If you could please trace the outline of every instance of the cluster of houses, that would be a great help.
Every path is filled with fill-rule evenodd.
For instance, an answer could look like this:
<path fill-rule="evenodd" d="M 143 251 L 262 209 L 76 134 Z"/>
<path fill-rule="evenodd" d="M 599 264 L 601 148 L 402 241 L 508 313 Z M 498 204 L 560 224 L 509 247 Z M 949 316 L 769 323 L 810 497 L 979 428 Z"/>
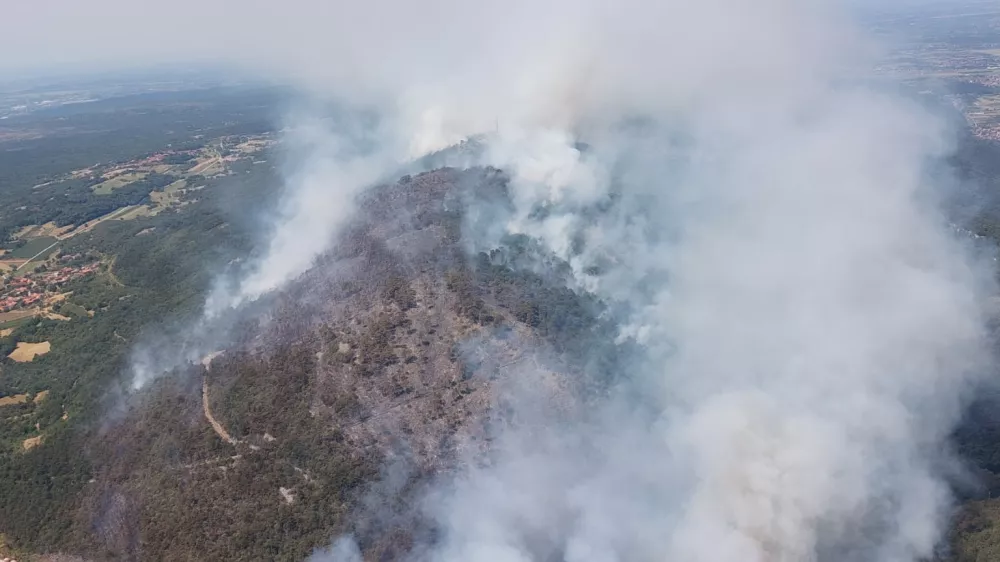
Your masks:
<path fill-rule="evenodd" d="M 985 140 L 1000 141 L 1000 123 L 994 124 L 974 125 L 972 131 L 974 135 Z"/>
<path fill-rule="evenodd" d="M 15 309 L 29 307 L 38 303 L 44 298 L 47 288 L 53 285 L 57 286 L 69 281 L 92 273 L 99 268 L 99 261 L 79 267 L 65 266 L 56 270 L 15 278 L 9 281 L 0 291 L 0 312 L 8 312 Z"/>
<path fill-rule="evenodd" d="M 952 105 L 956 109 L 962 113 L 973 135 L 982 139 L 996 141 L 1000 141 L 1000 110 L 990 107 L 968 102 L 963 96 L 951 94 L 944 96 Z M 984 78 L 974 82 L 995 87 L 1000 86 L 1000 76 L 993 76 L 988 80 Z"/>
<path fill-rule="evenodd" d="M 967 82 L 993 88 L 1000 87 L 1000 72 L 974 76 L 968 76 Z M 1000 69 L 999 65 L 997 69 Z"/>

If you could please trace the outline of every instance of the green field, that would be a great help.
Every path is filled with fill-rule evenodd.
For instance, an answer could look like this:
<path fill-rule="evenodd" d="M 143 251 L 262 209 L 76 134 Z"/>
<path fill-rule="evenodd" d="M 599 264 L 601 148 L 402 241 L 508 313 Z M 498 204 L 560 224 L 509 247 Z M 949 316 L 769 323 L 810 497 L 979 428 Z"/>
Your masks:
<path fill-rule="evenodd" d="M 33 257 L 40 252 L 51 246 L 58 241 L 55 237 L 46 236 L 32 239 L 27 242 L 22 246 L 10 252 L 6 257 L 17 259 L 28 259 Z M 49 250 L 50 252 L 55 249 L 54 247 Z"/>
<path fill-rule="evenodd" d="M 0 322 L 0 329 L 4 329 L 15 328 L 21 325 L 31 321 L 35 318 L 35 314 L 31 314 L 17 319 L 4 321 Z"/>
<path fill-rule="evenodd" d="M 99 195 L 106 195 L 111 194 L 113 190 L 118 189 L 136 181 L 143 179 L 149 174 L 146 173 L 124 173 L 94 186 L 92 189 L 94 194 Z"/>

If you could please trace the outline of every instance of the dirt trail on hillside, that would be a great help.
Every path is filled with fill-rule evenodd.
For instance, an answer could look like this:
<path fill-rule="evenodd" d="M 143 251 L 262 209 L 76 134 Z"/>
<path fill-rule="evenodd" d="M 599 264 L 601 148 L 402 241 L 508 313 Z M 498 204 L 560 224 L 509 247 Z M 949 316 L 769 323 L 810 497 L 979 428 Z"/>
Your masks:
<path fill-rule="evenodd" d="M 209 354 L 200 361 L 206 370 L 203 377 L 202 394 L 203 414 L 213 429 L 221 439 L 235 446 L 239 442 L 234 439 L 218 421 L 214 416 L 211 411 L 209 399 L 209 390 L 208 377 L 210 370 L 211 361 L 223 352 L 220 351 Z"/>

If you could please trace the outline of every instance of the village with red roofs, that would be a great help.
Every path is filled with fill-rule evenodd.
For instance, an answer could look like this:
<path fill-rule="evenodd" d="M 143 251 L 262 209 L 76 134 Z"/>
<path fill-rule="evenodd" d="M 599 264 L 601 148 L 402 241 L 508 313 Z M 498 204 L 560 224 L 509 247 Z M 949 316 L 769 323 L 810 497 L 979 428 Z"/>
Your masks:
<path fill-rule="evenodd" d="M 27 275 L 12 278 L 0 286 L 0 313 L 4 313 L 22 310 L 47 304 L 49 300 L 58 296 L 60 288 L 70 281 L 84 277 L 97 271 L 100 266 L 100 262 L 94 261 L 81 266 L 75 265 L 62 265 L 57 268 L 50 270 L 44 265 Z M 56 264 L 71 262 L 80 259 L 80 254 L 63 256 L 57 259 Z"/>

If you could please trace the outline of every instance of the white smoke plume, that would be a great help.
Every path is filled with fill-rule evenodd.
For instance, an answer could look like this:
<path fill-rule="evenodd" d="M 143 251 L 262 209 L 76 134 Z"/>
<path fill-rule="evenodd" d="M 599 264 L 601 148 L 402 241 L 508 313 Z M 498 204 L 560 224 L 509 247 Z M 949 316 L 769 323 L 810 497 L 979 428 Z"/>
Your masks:
<path fill-rule="evenodd" d="M 249 260 L 238 272 L 220 275 L 206 298 L 201 315 L 190 325 L 169 335 L 160 334 L 140 343 L 133 352 L 131 364 L 132 390 L 138 390 L 157 377 L 177 367 L 196 362 L 225 344 L 230 319 L 223 318 L 240 307 L 280 288 L 307 270 L 347 223 L 354 211 L 356 196 L 387 172 L 394 170 L 405 161 L 405 151 L 393 152 L 391 143 L 383 142 L 377 123 L 342 110 L 336 116 L 304 110 L 289 116 L 290 124 L 283 129 L 281 146 L 285 153 L 284 186 L 273 186 L 283 190 L 277 208 L 266 214 L 265 224 L 262 228 L 267 234 L 263 251 Z"/>
<path fill-rule="evenodd" d="M 334 128 L 305 120 L 301 125 L 286 130 L 283 140 L 285 150 L 295 155 L 296 162 L 287 173 L 287 194 L 282 198 L 265 251 L 236 282 L 234 286 L 221 282 L 209 296 L 205 306 L 205 316 L 210 318 L 278 288 L 306 271 L 318 255 L 329 246 L 340 228 L 344 227 L 354 211 L 355 197 L 389 170 L 397 168 L 402 162 L 379 143 L 373 143 L 367 137 L 376 133 L 364 129 L 362 125 L 337 123 Z"/>
<path fill-rule="evenodd" d="M 362 562 L 363 560 L 361 553 L 356 544 L 349 537 L 343 537 L 334 542 L 330 547 L 315 552 L 309 559 L 315 562 Z"/>
<path fill-rule="evenodd" d="M 488 128 L 496 114 L 500 123 L 484 158 L 511 173 L 515 211 L 506 229 L 534 236 L 575 267 L 580 287 L 631 306 L 627 333 L 645 343 L 656 367 L 627 374 L 659 414 L 639 417 L 612 399 L 581 422 L 568 424 L 534 411 L 534 423 L 504 431 L 487 465 L 470 464 L 431 505 L 443 537 L 419 556 L 440 561 L 514 562 L 556 559 L 577 562 L 616 560 L 769 561 L 837 560 L 912 561 L 931 557 L 949 511 L 949 492 L 940 475 L 944 441 L 971 383 L 984 366 L 982 299 L 993 287 L 935 208 L 935 186 L 925 185 L 926 166 L 949 149 L 942 125 L 906 98 L 849 80 L 864 58 L 851 48 L 854 35 L 818 2 L 773 0 L 751 3 L 718 0 L 698 3 L 666 2 L 585 3 L 572 9 L 553 1 L 534 7 L 497 53 L 470 49 L 483 68 L 463 67 L 467 54 L 457 55 L 457 83 L 409 73 L 416 86 L 400 97 L 401 122 L 415 126 L 414 145 L 426 149 Z M 610 212 L 587 212 L 613 198 Z"/>
<path fill-rule="evenodd" d="M 714 107 L 708 116 L 687 113 L 685 125 L 656 123 L 646 138 L 594 135 L 592 147 L 581 153 L 567 141 L 551 147 L 552 131 L 540 131 L 513 154 L 500 140 L 490 162 L 512 171 L 516 210 L 508 229 L 533 235 L 573 265 L 582 287 L 633 306 L 628 331 L 646 345 L 656 367 L 629 374 L 629 382 L 652 393 L 646 398 L 660 413 L 652 419 L 628 415 L 628 406 L 612 400 L 587 423 L 569 425 L 537 412 L 534 424 L 504 432 L 487 468 L 469 468 L 431 511 L 446 531 L 426 558 L 445 561 L 752 560 L 919 560 L 931 557 L 949 509 L 948 488 L 940 477 L 943 444 L 971 382 L 984 367 L 982 298 L 992 287 L 934 206 L 934 190 L 923 183 L 925 164 L 946 149 L 935 121 L 906 101 L 858 87 L 828 88 L 803 96 L 778 89 L 759 101 L 779 105 L 773 112 L 744 112 L 746 97 Z M 619 199 L 608 213 L 586 212 L 614 191 Z M 604 271 L 589 275 L 587 266 L 604 260 Z M 684 142 L 670 145 L 668 134 L 682 134 Z"/>

